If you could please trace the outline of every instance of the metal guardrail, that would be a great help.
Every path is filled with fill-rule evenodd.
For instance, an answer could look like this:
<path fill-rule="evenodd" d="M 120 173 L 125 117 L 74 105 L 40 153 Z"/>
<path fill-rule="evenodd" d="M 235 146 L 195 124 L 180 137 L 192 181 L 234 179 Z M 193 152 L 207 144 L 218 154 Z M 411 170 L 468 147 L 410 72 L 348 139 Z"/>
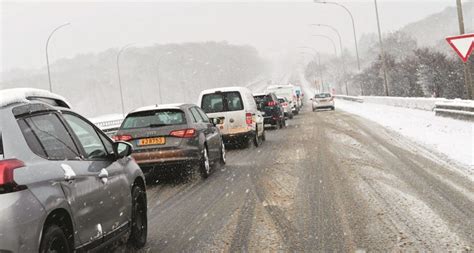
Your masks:
<path fill-rule="evenodd" d="M 335 98 L 351 101 L 356 102 L 363 103 L 364 101 L 364 99 L 360 97 L 353 96 L 339 95 L 334 95 Z"/>
<path fill-rule="evenodd" d="M 466 120 L 470 121 L 474 121 L 474 104 L 470 103 L 460 104 L 462 103 L 450 103 L 447 102 L 443 103 L 436 103 L 434 110 L 436 116 L 440 116 L 458 119 Z"/>

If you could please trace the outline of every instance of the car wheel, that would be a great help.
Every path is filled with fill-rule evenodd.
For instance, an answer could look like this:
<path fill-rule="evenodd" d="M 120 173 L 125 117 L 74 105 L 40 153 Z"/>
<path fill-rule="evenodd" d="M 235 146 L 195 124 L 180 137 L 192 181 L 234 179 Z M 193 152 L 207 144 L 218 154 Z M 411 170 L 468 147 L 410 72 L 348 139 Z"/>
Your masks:
<path fill-rule="evenodd" d="M 137 249 L 141 248 L 146 245 L 147 239 L 147 205 L 146 194 L 143 189 L 138 186 L 134 186 L 132 189 L 132 214 L 131 233 L 128 241 L 129 245 L 130 245 Z"/>
<path fill-rule="evenodd" d="M 261 139 L 263 141 L 261 142 L 266 141 L 266 132 L 264 128 Z"/>
<path fill-rule="evenodd" d="M 210 162 L 208 154 L 208 151 L 206 146 L 204 146 L 203 155 L 201 161 L 200 170 L 201 172 L 201 176 L 204 178 L 208 178 L 210 174 L 211 166 L 210 167 Z"/>
<path fill-rule="evenodd" d="M 333 105 L 332 110 L 335 110 L 335 107 Z"/>
<path fill-rule="evenodd" d="M 292 114 L 290 114 L 289 117 L 289 119 L 293 119 L 294 115 Z"/>
<path fill-rule="evenodd" d="M 59 226 L 55 225 L 51 225 L 46 229 L 41 241 L 39 253 L 55 252 L 72 252 L 69 245 L 68 241 L 64 232 Z"/>
<path fill-rule="evenodd" d="M 224 142 L 221 142 L 221 151 L 220 162 L 222 165 L 226 164 L 226 152 Z"/>

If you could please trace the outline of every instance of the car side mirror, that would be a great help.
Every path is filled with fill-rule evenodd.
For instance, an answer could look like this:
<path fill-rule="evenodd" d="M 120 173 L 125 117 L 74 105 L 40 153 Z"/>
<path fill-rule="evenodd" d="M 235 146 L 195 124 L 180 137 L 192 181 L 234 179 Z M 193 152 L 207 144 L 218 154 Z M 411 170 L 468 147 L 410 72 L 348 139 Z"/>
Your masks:
<path fill-rule="evenodd" d="M 113 148 L 115 156 L 118 159 L 125 157 L 126 157 L 132 154 L 133 148 L 131 144 L 123 141 L 117 141 L 113 143 Z"/>

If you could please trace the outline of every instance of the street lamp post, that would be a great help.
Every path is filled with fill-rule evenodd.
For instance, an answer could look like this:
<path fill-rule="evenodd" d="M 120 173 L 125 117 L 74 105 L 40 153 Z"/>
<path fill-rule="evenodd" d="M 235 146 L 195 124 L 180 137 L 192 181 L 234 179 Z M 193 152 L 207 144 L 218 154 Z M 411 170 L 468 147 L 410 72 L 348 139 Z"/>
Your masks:
<path fill-rule="evenodd" d="M 325 24 L 310 24 L 311 26 L 326 27 L 334 31 L 337 35 L 339 40 L 340 50 L 340 55 L 343 71 L 343 81 L 345 85 L 346 95 L 348 95 L 348 87 L 346 77 L 346 70 L 345 61 L 343 56 L 343 52 L 342 39 L 338 30 L 332 26 Z"/>
<path fill-rule="evenodd" d="M 117 70 L 119 87 L 121 102 L 122 115 L 125 116 L 124 101 L 122 86 L 121 79 L 120 68 L 119 59 L 120 61 L 120 56 L 125 49 L 136 43 L 131 43 L 122 47 L 117 54 L 116 60 L 116 64 Z"/>
<path fill-rule="evenodd" d="M 385 96 L 389 96 L 388 84 L 387 75 L 387 69 L 385 59 L 385 53 L 384 49 L 383 42 L 380 25 L 379 16 L 378 11 L 377 0 L 374 0 L 376 16 L 377 21 L 378 33 L 379 41 L 380 45 L 381 55 L 382 64 L 384 81 L 384 86 Z"/>
<path fill-rule="evenodd" d="M 334 41 L 335 40 L 332 40 L 329 36 L 318 34 L 314 34 L 316 35 L 312 35 L 310 36 L 316 37 L 320 37 L 328 39 L 332 44 L 334 51 L 335 56 L 337 57 L 337 54 L 336 45 Z"/>
<path fill-rule="evenodd" d="M 70 23 L 65 23 L 55 28 L 50 34 L 47 40 L 45 48 L 46 56 L 47 68 L 48 74 L 49 88 L 50 92 L 53 92 L 51 79 L 50 70 L 49 61 L 49 57 L 48 50 L 49 42 L 54 33 L 61 28 L 65 26 L 70 25 Z"/>
<path fill-rule="evenodd" d="M 343 8 L 349 15 L 351 19 L 352 25 L 353 34 L 355 46 L 356 55 L 357 59 L 358 71 L 362 70 L 361 69 L 360 66 L 360 61 L 358 49 L 357 37 L 356 33 L 355 22 L 353 16 L 351 12 L 348 8 L 341 4 L 336 2 L 325 2 L 327 1 L 318 2 L 317 0 L 313 1 L 316 3 L 327 4 L 331 4 L 339 6 Z"/>
<path fill-rule="evenodd" d="M 467 99 L 473 99 L 474 97 L 474 87 L 472 87 L 472 75 L 470 69 L 470 62 L 468 61 L 462 65 L 464 65 L 465 89 L 466 89 L 466 95 Z M 461 0 L 456 0 L 457 6 L 457 10 L 459 27 L 460 33 L 461 35 L 465 33 L 464 22 L 462 6 L 462 4 Z"/>

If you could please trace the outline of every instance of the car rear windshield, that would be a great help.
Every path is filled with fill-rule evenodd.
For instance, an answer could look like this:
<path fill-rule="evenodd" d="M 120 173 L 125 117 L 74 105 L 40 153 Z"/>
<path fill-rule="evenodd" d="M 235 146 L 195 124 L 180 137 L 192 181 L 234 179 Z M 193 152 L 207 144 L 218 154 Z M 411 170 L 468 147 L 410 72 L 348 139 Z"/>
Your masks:
<path fill-rule="evenodd" d="M 293 92 L 291 88 L 276 88 L 271 90 L 271 91 L 276 94 L 275 95 L 284 97 L 291 98 Z"/>
<path fill-rule="evenodd" d="M 331 94 L 327 93 L 323 93 L 319 94 L 317 94 L 316 93 L 315 98 L 326 98 L 331 97 Z"/>
<path fill-rule="evenodd" d="M 283 99 L 279 98 L 278 101 L 281 103 L 287 102 Z"/>
<path fill-rule="evenodd" d="M 148 128 L 152 128 L 165 126 L 186 124 L 186 120 L 185 113 L 178 109 L 168 109 L 164 110 L 157 110 L 145 111 L 133 113 L 127 116 L 122 125 L 120 129 Z"/>
<path fill-rule="evenodd" d="M 243 110 L 243 105 L 240 93 L 238 92 L 219 92 L 217 93 L 207 94 L 203 96 L 202 100 L 201 107 L 206 113 L 210 113 L 230 111 L 236 111 Z"/>

